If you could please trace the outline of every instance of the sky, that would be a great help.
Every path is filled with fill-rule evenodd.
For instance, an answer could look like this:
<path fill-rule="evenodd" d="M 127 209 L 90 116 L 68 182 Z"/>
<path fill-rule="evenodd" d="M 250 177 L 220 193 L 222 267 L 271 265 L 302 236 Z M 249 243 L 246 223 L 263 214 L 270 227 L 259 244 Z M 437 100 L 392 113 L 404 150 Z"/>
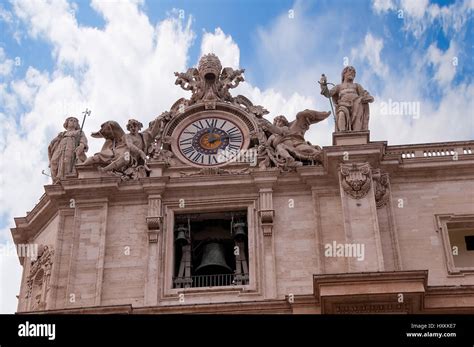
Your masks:
<path fill-rule="evenodd" d="M 331 83 L 339 83 L 342 69 L 351 64 L 357 69 L 356 79 L 375 99 L 370 109 L 370 141 L 387 141 L 389 145 L 467 140 L 474 139 L 474 86 L 472 82 L 474 69 L 474 0 L 443 1 L 423 0 L 320 0 L 316 1 L 250 0 L 194 0 L 190 1 L 124 0 L 107 1 L 29 0 L 14 1 L 0 0 L 0 313 L 15 313 L 20 283 L 21 268 L 17 256 L 5 250 L 12 245 L 10 228 L 14 226 L 13 217 L 23 216 L 36 205 L 50 179 L 41 172 L 48 171 L 47 146 L 61 130 L 64 119 L 71 115 L 79 116 L 87 108 L 93 110 L 83 129 L 88 135 L 107 120 L 115 120 L 124 126 L 129 118 L 140 119 L 144 125 L 169 108 L 178 98 L 190 96 L 174 84 L 174 72 L 183 72 L 196 65 L 201 55 L 212 52 L 219 56 L 224 67 L 245 68 L 245 82 L 232 92 L 234 96 L 240 94 L 270 110 L 269 120 L 282 113 L 292 120 L 298 111 L 308 108 L 323 111 L 331 110 L 328 99 L 321 96 L 318 81 L 323 72 Z M 329 119 L 310 128 L 305 137 L 314 144 L 331 146 L 334 121 Z M 89 155 L 99 151 L 103 141 L 89 138 Z M 397 109 L 401 104 L 413 106 L 409 109 Z"/>

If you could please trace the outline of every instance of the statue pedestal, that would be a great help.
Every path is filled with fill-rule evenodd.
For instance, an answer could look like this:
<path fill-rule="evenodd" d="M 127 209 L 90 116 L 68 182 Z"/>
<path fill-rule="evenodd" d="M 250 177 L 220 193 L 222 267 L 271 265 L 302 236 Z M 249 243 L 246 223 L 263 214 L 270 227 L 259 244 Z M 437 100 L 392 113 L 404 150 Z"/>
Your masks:
<path fill-rule="evenodd" d="M 368 144 L 370 141 L 370 131 L 349 131 L 337 132 L 333 132 L 333 146 L 348 145 L 359 145 Z"/>
<path fill-rule="evenodd" d="M 92 165 L 76 165 L 75 167 L 77 174 L 71 175 L 72 176 L 67 178 L 70 178 L 86 179 L 93 178 L 98 178 L 102 176 L 104 176 L 98 171 L 97 166 Z"/>

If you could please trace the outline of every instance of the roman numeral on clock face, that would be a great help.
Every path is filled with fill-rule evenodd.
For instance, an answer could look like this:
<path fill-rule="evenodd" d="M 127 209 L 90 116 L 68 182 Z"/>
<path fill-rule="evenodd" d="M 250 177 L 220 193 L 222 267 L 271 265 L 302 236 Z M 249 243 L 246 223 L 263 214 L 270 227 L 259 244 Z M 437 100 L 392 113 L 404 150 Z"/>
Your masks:
<path fill-rule="evenodd" d="M 193 140 L 192 138 L 189 138 L 185 139 L 180 140 L 180 142 L 179 142 L 181 146 L 186 145 L 191 145 Z"/>
<path fill-rule="evenodd" d="M 193 155 L 196 151 L 195 151 L 194 147 L 190 146 L 188 147 L 187 147 L 183 149 L 182 148 L 182 152 L 185 156 L 189 157 Z M 192 155 L 189 155 L 190 154 Z"/>
<path fill-rule="evenodd" d="M 198 130 L 202 130 L 204 127 L 204 126 L 201 120 L 195 122 L 191 125 L 197 128 Z"/>
<path fill-rule="evenodd" d="M 238 143 L 242 142 L 243 138 L 242 140 L 242 135 L 238 134 L 240 135 L 231 136 L 229 137 L 229 141 L 232 142 L 238 142 Z"/>
<path fill-rule="evenodd" d="M 219 163 L 218 162 L 215 155 L 208 155 L 207 158 L 207 164 L 211 165 L 215 164 Z"/>
<path fill-rule="evenodd" d="M 203 163 L 204 159 L 204 157 L 201 153 L 197 153 L 193 158 L 191 158 L 192 161 L 197 162 Z"/>
<path fill-rule="evenodd" d="M 240 131 L 238 128 L 234 126 L 235 127 L 233 127 L 228 130 L 227 129 L 227 133 L 230 135 L 233 135 L 241 132 Z"/>
<path fill-rule="evenodd" d="M 205 122 L 207 126 L 207 127 L 214 128 L 216 127 L 218 121 L 219 120 L 214 118 L 212 119 L 206 119 Z"/>
<path fill-rule="evenodd" d="M 228 145 L 228 149 L 234 151 L 238 151 L 240 150 L 240 146 L 238 145 L 232 144 L 232 143 Z"/>

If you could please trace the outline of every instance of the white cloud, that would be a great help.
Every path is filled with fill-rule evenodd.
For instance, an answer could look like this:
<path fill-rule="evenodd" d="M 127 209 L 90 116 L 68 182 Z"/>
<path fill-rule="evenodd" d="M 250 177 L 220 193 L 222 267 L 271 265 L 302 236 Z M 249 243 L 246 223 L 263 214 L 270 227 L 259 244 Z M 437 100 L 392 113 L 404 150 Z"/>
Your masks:
<path fill-rule="evenodd" d="M 17 111 L 19 102 L 18 103 L 18 98 L 13 94 L 9 93 L 8 88 L 8 84 L 6 83 L 0 83 L 0 103 L 3 107 L 6 113 L 13 114 Z"/>
<path fill-rule="evenodd" d="M 391 10 L 397 10 L 397 16 L 402 15 L 403 25 L 404 30 L 413 34 L 418 40 L 434 22 L 439 22 L 445 35 L 451 32 L 457 33 L 467 29 L 465 24 L 472 14 L 474 7 L 474 1 L 470 0 L 462 0 L 456 1 L 451 4 L 441 6 L 437 4 L 428 2 L 430 0 L 372 0 L 372 6 L 376 14 L 382 14 Z"/>
<path fill-rule="evenodd" d="M 2 4 L 0 4 L 0 21 L 4 21 L 6 23 L 11 23 L 13 22 L 13 18 L 11 12 L 10 12 L 6 10 L 2 7 Z"/>
<path fill-rule="evenodd" d="M 395 9 L 395 6 L 392 0 L 373 0 L 373 1 L 372 5 L 376 13 L 380 13 L 387 12 L 387 11 Z"/>
<path fill-rule="evenodd" d="M 46 38 L 53 43 L 64 43 L 74 41 L 76 31 L 77 23 L 73 14 L 74 8 L 64 0 L 40 1 L 29 0 L 25 1 L 18 1 L 13 3 L 13 9 L 14 13 L 20 20 L 29 22 L 29 34 L 33 37 L 41 37 Z M 48 12 L 48 16 L 44 15 Z"/>
<path fill-rule="evenodd" d="M 26 106 L 31 106 L 38 91 L 42 86 L 46 86 L 49 81 L 49 77 L 47 73 L 43 73 L 30 66 L 27 70 L 25 78 L 20 80 L 12 81 L 11 86 L 12 90 L 17 97 L 20 103 Z"/>
<path fill-rule="evenodd" d="M 14 64 L 14 62 L 12 59 L 8 59 L 6 56 L 4 49 L 0 46 L 0 77 L 7 76 L 9 76 L 12 72 Z"/>
<path fill-rule="evenodd" d="M 20 30 L 19 29 L 19 20 L 15 17 L 13 15 L 10 11 L 8 11 L 3 8 L 1 2 L 0 5 L 0 22 L 4 21 L 5 25 L 2 29 L 7 36 L 7 32 L 10 32 L 12 36 L 19 45 L 21 44 L 21 40 L 22 34 Z"/>
<path fill-rule="evenodd" d="M 397 93 L 390 93 L 386 92 L 381 95 L 375 95 L 376 101 L 371 107 L 371 116 L 370 127 L 372 140 L 384 140 L 391 144 L 422 143 L 438 142 L 460 140 L 470 140 L 474 135 L 474 129 L 473 118 L 469 116 L 469 110 L 474 109 L 474 101 L 472 97 L 474 90 L 474 86 L 462 84 L 452 89 L 446 89 L 441 98 L 439 104 L 431 102 L 421 96 L 422 83 L 416 81 L 416 78 L 406 78 L 403 83 L 397 84 L 399 88 Z M 390 99 L 394 102 L 419 102 L 420 110 L 419 116 L 408 114 L 382 114 L 382 102 L 388 103 Z M 415 85 L 403 90 L 409 84 Z"/>
<path fill-rule="evenodd" d="M 239 64 L 240 52 L 239 48 L 230 35 L 226 35 L 220 27 L 215 29 L 214 33 L 205 32 L 202 39 L 201 48 L 201 56 L 205 54 L 212 53 L 216 54 L 221 61 L 223 67 L 231 67 L 235 69 L 239 68 Z"/>
<path fill-rule="evenodd" d="M 401 0 L 401 5 L 404 11 L 409 15 L 418 18 L 422 18 L 426 12 L 429 4 L 429 0 Z"/>
<path fill-rule="evenodd" d="M 456 73 L 456 69 L 458 64 L 457 51 L 456 44 L 451 42 L 449 49 L 444 52 L 437 48 L 435 44 L 430 45 L 427 52 L 426 57 L 427 62 L 434 65 L 435 69 L 435 73 L 434 77 L 440 86 L 445 88 L 449 86 L 454 77 Z"/>
<path fill-rule="evenodd" d="M 351 52 L 354 61 L 362 61 L 367 60 L 367 61 L 372 72 L 382 77 L 387 77 L 389 71 L 388 66 L 383 63 L 381 59 L 381 52 L 383 48 L 384 44 L 383 39 L 374 37 L 371 33 L 367 33 L 364 39 L 364 43 L 357 47 L 352 49 Z"/>
<path fill-rule="evenodd" d="M 261 73 L 269 86 L 278 90 L 288 97 L 293 93 L 319 95 L 319 86 L 316 82 L 323 72 L 328 76 L 339 76 L 344 57 L 349 55 L 350 51 L 346 51 L 343 40 L 350 37 L 350 33 L 337 39 L 329 39 L 334 37 L 333 31 L 334 25 L 339 25 L 331 14 L 319 15 L 314 19 L 306 15 L 308 3 L 298 1 L 293 5 L 294 18 L 290 17 L 285 11 L 266 27 L 261 27 L 257 29 L 256 57 L 260 65 Z M 327 99 L 323 104 L 328 105 Z M 317 51 L 317 58 L 313 55 Z"/>

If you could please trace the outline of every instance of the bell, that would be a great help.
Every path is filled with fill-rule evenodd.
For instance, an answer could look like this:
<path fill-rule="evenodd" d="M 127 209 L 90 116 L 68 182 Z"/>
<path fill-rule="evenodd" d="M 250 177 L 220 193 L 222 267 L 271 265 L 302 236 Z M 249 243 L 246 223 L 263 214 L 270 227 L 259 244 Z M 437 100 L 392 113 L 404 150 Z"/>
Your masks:
<path fill-rule="evenodd" d="M 229 273 L 233 273 L 233 270 L 226 264 L 225 258 L 224 245 L 216 242 L 212 242 L 205 245 L 202 258 L 201 263 L 196 269 L 196 274 L 200 275 L 223 274 Z"/>
<path fill-rule="evenodd" d="M 177 227 L 177 235 L 175 241 L 177 244 L 184 245 L 188 244 L 189 242 L 188 238 L 186 236 L 188 229 L 185 227 L 181 225 Z"/>
<path fill-rule="evenodd" d="M 234 239 L 239 241 L 244 239 L 246 235 L 245 228 L 245 223 L 243 222 L 238 222 L 233 225 L 233 235 Z"/>

